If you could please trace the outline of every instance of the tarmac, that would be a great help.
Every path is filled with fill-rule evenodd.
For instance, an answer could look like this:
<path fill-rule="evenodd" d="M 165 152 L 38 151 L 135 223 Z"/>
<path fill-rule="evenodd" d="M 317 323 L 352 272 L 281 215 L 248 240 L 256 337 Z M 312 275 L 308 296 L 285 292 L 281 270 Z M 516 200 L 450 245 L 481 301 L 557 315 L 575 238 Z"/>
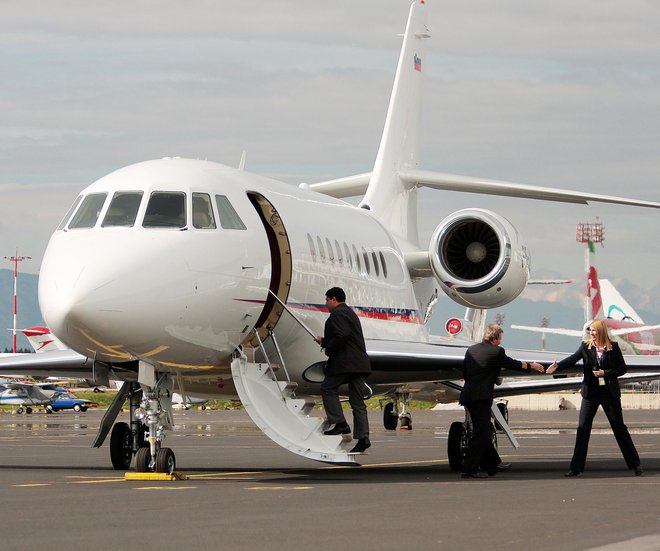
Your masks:
<path fill-rule="evenodd" d="M 636 478 L 627 469 L 601 410 L 596 417 L 585 474 L 574 480 L 565 477 L 574 444 L 577 410 L 544 412 L 510 411 L 510 424 L 522 447 L 515 451 L 502 434 L 498 445 L 503 460 L 514 463 L 512 470 L 484 480 L 464 480 L 449 469 L 446 451 L 448 425 L 463 417 L 460 411 L 413 411 L 413 430 L 385 431 L 380 411 L 370 412 L 372 446 L 362 458 L 362 467 L 336 467 L 300 458 L 274 444 L 254 426 L 244 411 L 176 411 L 174 428 L 164 443 L 176 453 L 177 471 L 186 475 L 187 480 L 125 480 L 125 472 L 112 470 L 107 441 L 101 449 L 90 448 L 103 412 L 90 410 L 84 413 L 65 412 L 24 415 L 0 414 L 0 485 L 3 550 L 46 548 L 50 551 L 79 548 L 110 549 L 307 549 L 415 550 L 432 549 L 546 550 L 623 549 L 627 551 L 660 549 L 660 411 L 628 410 L 623 414 L 642 459 L 644 475 Z"/>

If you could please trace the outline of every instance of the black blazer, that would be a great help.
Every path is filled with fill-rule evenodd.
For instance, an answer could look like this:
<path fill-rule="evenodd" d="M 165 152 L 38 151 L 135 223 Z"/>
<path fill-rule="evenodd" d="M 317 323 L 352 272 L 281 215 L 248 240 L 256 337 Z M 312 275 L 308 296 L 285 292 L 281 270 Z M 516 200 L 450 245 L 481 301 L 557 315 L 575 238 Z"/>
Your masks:
<path fill-rule="evenodd" d="M 463 377 L 465 382 L 459 400 L 459 404 L 481 400 L 492 400 L 494 386 L 502 368 L 521 371 L 531 371 L 529 364 L 514 359 L 507 356 L 504 349 L 487 341 L 483 341 L 469 347 L 466 352 L 463 368 Z"/>
<path fill-rule="evenodd" d="M 558 363 L 557 371 L 574 366 L 578 361 L 582 360 L 583 364 L 583 378 L 581 390 L 581 395 L 585 398 L 592 396 L 598 387 L 598 378 L 593 375 L 593 370 L 603 369 L 605 374 L 605 386 L 609 392 L 614 397 L 620 397 L 621 393 L 619 384 L 618 377 L 625 374 L 627 370 L 623 356 L 617 342 L 612 342 L 612 350 L 604 352 L 600 365 L 597 359 L 596 347 L 583 342 L 578 350 L 573 354 Z"/>
<path fill-rule="evenodd" d="M 324 329 L 324 335 L 321 345 L 329 359 L 326 366 L 326 375 L 334 375 L 348 373 L 358 373 L 367 375 L 371 373 L 370 362 L 367 354 L 361 325 L 358 317 L 353 310 L 344 303 L 340 303 L 332 310 L 329 317 L 326 321 Z"/>

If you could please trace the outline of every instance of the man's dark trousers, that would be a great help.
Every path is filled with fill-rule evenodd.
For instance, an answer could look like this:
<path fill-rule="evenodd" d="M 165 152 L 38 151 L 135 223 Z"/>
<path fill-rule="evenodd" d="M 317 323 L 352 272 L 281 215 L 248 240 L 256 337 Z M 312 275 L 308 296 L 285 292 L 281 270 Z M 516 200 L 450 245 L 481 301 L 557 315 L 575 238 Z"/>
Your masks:
<path fill-rule="evenodd" d="M 334 375 L 326 375 L 321 387 L 323 402 L 329 424 L 345 424 L 346 422 L 339 397 L 339 388 L 341 385 L 348 384 L 349 390 L 349 402 L 353 411 L 354 424 L 353 427 L 353 439 L 367 438 L 369 435 L 369 430 L 367 410 L 364 400 L 366 385 L 366 376 L 356 373 L 345 373 Z"/>
<path fill-rule="evenodd" d="M 478 400 L 467 402 L 463 405 L 468 409 L 472 423 L 473 430 L 463 465 L 462 470 L 463 473 L 473 473 L 478 471 L 480 467 L 485 471 L 494 470 L 501 461 L 500 457 L 493 445 L 490 432 L 491 424 L 491 412 L 492 400 Z"/>

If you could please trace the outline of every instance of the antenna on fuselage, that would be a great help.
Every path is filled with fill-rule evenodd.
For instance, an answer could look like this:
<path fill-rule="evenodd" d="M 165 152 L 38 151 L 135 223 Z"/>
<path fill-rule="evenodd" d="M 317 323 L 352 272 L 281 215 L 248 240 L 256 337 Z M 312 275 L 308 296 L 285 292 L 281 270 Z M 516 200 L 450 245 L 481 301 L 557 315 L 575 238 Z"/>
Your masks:
<path fill-rule="evenodd" d="M 245 166 L 246 158 L 247 153 L 246 150 L 243 150 L 241 156 L 238 167 L 238 170 L 243 171 L 244 171 Z"/>

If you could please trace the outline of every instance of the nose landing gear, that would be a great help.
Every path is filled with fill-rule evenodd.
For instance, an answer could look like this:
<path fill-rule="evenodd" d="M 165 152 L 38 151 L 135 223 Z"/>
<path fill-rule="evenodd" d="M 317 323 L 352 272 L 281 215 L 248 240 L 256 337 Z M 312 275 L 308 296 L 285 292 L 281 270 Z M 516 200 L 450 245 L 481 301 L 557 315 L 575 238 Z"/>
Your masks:
<path fill-rule="evenodd" d="M 171 412 L 172 380 L 170 375 L 163 373 L 159 379 L 152 387 L 135 383 L 126 383 L 118 393 L 103 419 L 93 446 L 100 448 L 112 425 L 110 444 L 110 454 L 113 467 L 118 470 L 128 470 L 134 454 L 136 472 L 174 473 L 176 466 L 176 460 L 172 450 L 162 446 L 165 435 L 165 431 L 172 428 Z M 127 397 L 130 398 L 130 425 L 124 422 L 114 423 Z"/>

